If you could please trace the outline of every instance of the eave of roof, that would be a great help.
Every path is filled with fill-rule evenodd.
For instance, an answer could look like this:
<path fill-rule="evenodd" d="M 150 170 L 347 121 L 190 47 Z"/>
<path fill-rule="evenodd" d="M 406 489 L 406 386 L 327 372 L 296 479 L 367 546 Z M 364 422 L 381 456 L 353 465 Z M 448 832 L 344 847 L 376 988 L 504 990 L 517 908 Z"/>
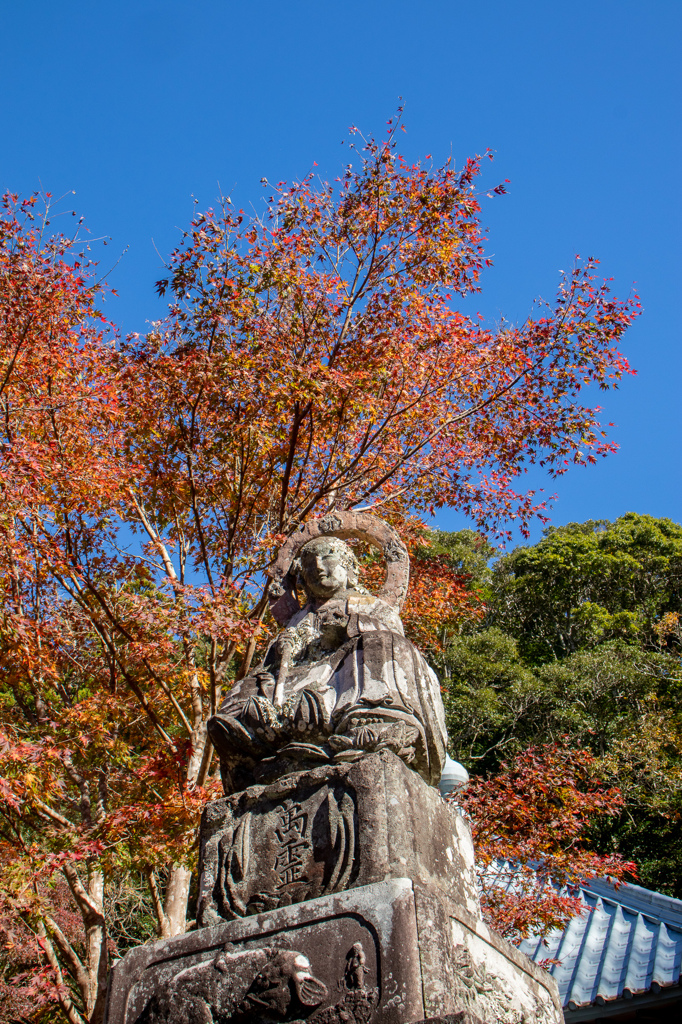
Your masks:
<path fill-rule="evenodd" d="M 633 885 L 622 885 L 617 889 L 608 882 L 593 880 L 580 889 L 586 912 L 571 920 L 564 930 L 555 930 L 543 940 L 525 939 L 520 948 L 534 960 L 556 959 L 559 963 L 549 968 L 558 984 L 567 1021 L 584 1021 L 612 1017 L 637 1008 L 681 1000 L 680 975 L 682 959 L 682 901 Z"/>

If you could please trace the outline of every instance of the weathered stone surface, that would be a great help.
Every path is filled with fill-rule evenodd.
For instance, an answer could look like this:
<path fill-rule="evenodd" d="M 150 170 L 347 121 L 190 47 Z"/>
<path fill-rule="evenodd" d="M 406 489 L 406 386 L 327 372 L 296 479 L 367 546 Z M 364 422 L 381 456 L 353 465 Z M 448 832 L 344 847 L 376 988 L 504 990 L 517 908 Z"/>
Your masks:
<path fill-rule="evenodd" d="M 271 595 L 276 603 L 285 589 L 293 590 L 293 581 L 289 579 L 292 562 L 303 546 L 317 537 L 332 535 L 342 539 L 356 538 L 378 547 L 382 552 L 386 566 L 386 578 L 379 592 L 379 597 L 387 603 L 400 609 L 406 597 L 409 580 L 409 557 L 408 552 L 398 533 L 386 522 L 368 513 L 349 512 L 339 511 L 309 522 L 301 526 L 280 549 L 276 560 L 269 573 L 279 588 Z M 284 622 L 287 618 L 277 619 Z"/>
<path fill-rule="evenodd" d="M 112 973 L 105 1024 L 417 1024 L 563 1024 L 556 983 L 482 923 L 475 885 L 473 845 L 466 822 L 436 791 L 447 747 L 439 683 L 419 651 L 405 638 L 398 612 L 407 588 L 409 562 L 406 550 L 391 528 L 368 515 L 340 512 L 306 525 L 283 548 L 273 571 L 274 610 L 288 626 L 269 647 L 264 663 L 234 686 L 207 727 L 219 756 L 226 797 L 205 807 L 201 830 L 198 931 L 131 950 Z M 379 598 L 365 593 L 358 583 L 357 564 L 343 537 L 358 537 L 382 548 L 388 577 Z M 299 609 L 295 591 L 303 586 L 306 606 Z"/>
<path fill-rule="evenodd" d="M 448 1024 L 561 1024 L 563 1018 L 554 981 L 441 891 L 413 884 L 410 879 L 394 879 L 208 928 L 135 949 L 113 970 L 106 1024 L 255 1024 L 305 1020 L 310 1024 L 408 1024 L 439 1016 Z M 434 984 L 434 977 L 443 977 L 443 984 Z"/>
<path fill-rule="evenodd" d="M 369 755 L 354 763 L 326 766 L 292 774 L 209 804 L 204 811 L 201 834 L 201 868 L 198 922 L 203 926 L 299 902 L 390 878 L 409 876 L 440 891 L 475 914 L 479 912 L 473 871 L 474 858 L 470 832 L 464 819 L 429 786 L 392 753 Z"/>
<path fill-rule="evenodd" d="M 107 1024 L 209 1024 L 212 1020 L 244 1022 L 307 1020 L 316 1024 L 399 1024 L 423 1018 L 420 969 L 413 893 L 409 880 L 389 882 L 223 924 L 134 949 L 112 972 L 107 1013 Z"/>
<path fill-rule="evenodd" d="M 399 611 L 406 590 L 409 571 L 408 552 L 393 529 L 370 515 L 343 512 L 306 524 L 282 547 L 273 573 L 287 576 L 287 590 L 274 579 L 271 590 L 283 590 L 277 601 L 277 615 L 286 626 L 269 646 L 262 663 L 233 685 L 206 727 L 220 759 L 225 794 L 241 791 L 255 782 L 254 769 L 277 754 L 302 762 L 332 763 L 356 759 L 364 753 L 390 749 L 430 784 L 438 785 L 444 765 L 447 741 L 443 706 L 438 679 L 418 649 L 405 637 Z M 369 593 L 359 584 L 358 563 L 343 537 L 356 536 L 381 545 L 387 567 L 387 584 L 378 597 Z M 296 593 L 301 588 L 307 601 L 299 608 Z M 403 583 L 388 583 L 397 572 Z"/>
<path fill-rule="evenodd" d="M 421 966 L 425 1016 L 445 1017 L 455 1011 L 466 1011 L 474 1022 L 478 1018 L 486 1024 L 563 1024 L 563 1014 L 557 986 L 552 977 L 486 925 L 477 914 L 472 914 L 458 903 L 430 887 L 414 884 L 415 910 Z"/>
<path fill-rule="evenodd" d="M 449 1014 L 441 1017 L 436 1017 L 428 1018 L 414 1024 L 485 1024 L 478 1017 L 466 1011 L 462 1011 L 453 1014 Z"/>

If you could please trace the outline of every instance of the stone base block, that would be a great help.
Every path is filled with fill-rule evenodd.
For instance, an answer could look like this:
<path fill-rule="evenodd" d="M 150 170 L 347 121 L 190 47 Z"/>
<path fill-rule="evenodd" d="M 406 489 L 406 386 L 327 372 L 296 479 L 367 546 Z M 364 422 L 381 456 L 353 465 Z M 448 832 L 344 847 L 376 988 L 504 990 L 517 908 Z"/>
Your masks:
<path fill-rule="evenodd" d="M 402 878 L 381 882 L 213 926 L 132 950 L 113 970 L 109 990 L 106 1024 L 273 1024 L 280 1021 L 313 1024 L 408 1024 L 439 1016 L 451 1024 L 563 1024 L 557 989 L 551 977 L 439 890 Z"/>
<path fill-rule="evenodd" d="M 478 913 L 473 846 L 468 826 L 462 816 L 393 753 L 367 755 L 352 763 L 332 764 L 294 772 L 267 784 L 261 784 L 207 805 L 202 819 L 198 921 L 201 926 L 274 909 L 391 878 L 408 877 L 438 889 L 473 913 Z"/>
<path fill-rule="evenodd" d="M 462 1024 L 477 1024 L 478 1019 L 485 1024 L 565 1024 L 557 985 L 551 976 L 485 924 L 482 920 L 432 888 L 413 884 L 423 992 L 424 1017 L 450 1018 L 454 1014 L 465 1012 Z"/>

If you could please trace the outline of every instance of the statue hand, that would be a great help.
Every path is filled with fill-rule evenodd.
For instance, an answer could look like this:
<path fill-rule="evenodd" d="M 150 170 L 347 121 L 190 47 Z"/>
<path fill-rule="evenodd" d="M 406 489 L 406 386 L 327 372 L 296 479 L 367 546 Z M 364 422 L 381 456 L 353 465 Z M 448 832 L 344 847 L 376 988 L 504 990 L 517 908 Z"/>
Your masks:
<path fill-rule="evenodd" d="M 253 674 L 257 682 L 257 695 L 264 697 L 272 703 L 274 697 L 274 693 L 276 682 L 274 676 L 268 669 L 262 668 L 258 668 Z"/>
<path fill-rule="evenodd" d="M 276 653 L 278 663 L 281 662 L 283 652 L 287 649 L 289 659 L 294 657 L 303 651 L 312 637 L 310 629 L 306 630 L 299 626 L 297 627 L 288 627 L 281 631 L 274 642 L 273 647 Z"/>

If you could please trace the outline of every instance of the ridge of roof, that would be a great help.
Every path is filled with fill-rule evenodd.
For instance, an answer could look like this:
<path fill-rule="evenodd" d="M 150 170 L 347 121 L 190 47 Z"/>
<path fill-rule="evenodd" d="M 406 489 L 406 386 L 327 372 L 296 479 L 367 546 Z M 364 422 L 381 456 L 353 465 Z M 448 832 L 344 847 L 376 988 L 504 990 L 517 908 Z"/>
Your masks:
<path fill-rule="evenodd" d="M 630 883 L 621 883 L 618 887 L 606 879 L 591 879 L 581 887 L 585 891 L 590 891 L 613 900 L 622 905 L 642 913 L 651 915 L 665 920 L 676 926 L 682 926 L 682 900 Z"/>

